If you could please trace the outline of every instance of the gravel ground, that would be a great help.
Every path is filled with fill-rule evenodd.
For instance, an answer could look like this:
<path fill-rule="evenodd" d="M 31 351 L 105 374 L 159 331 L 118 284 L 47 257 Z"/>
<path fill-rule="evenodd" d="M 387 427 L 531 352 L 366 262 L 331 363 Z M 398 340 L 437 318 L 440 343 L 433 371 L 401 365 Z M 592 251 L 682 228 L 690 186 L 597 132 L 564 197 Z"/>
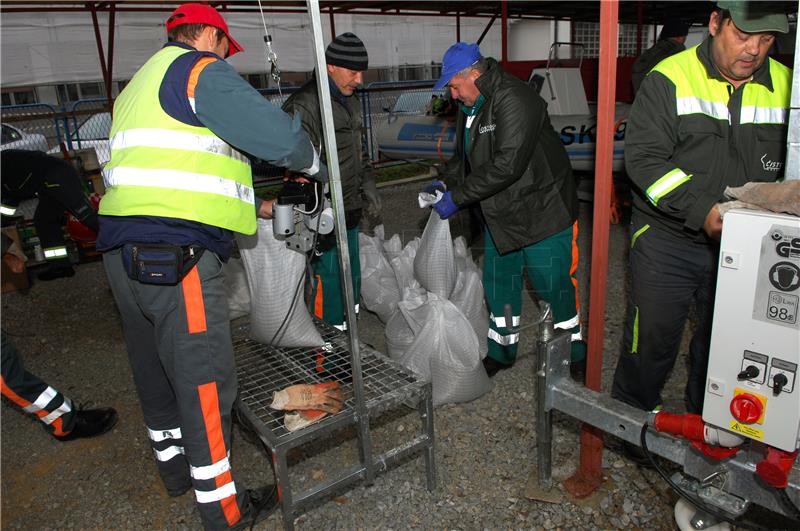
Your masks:
<path fill-rule="evenodd" d="M 61 443 L 48 436 L 38 423 L 7 404 L 2 409 L 2 529 L 194 529 L 200 527 L 192 494 L 169 499 L 157 476 L 127 360 L 118 316 L 100 261 L 78 265 L 74 278 L 34 283 L 30 290 L 2 295 L 2 328 L 9 333 L 23 354 L 27 367 L 79 403 L 114 406 L 121 417 L 113 431 L 100 438 Z M 512 369 L 497 374 L 493 391 L 470 403 L 444 406 L 435 409 L 437 488 L 433 493 L 426 490 L 424 460 L 415 458 L 377 477 L 372 486 L 357 486 L 311 508 L 294 521 L 298 529 L 386 529 L 409 528 L 468 529 L 523 528 L 558 529 L 673 529 L 674 497 L 652 471 L 642 471 L 621 456 L 617 442 L 608 436 L 604 458 L 605 485 L 588 499 L 549 504 L 528 499 L 525 492 L 534 475 L 536 442 L 533 370 L 534 333 L 523 331 L 519 359 Z M 611 226 L 603 385 L 608 391 L 616 362 L 625 305 L 626 226 Z M 312 443 L 291 454 L 293 482 L 320 481 L 336 468 L 355 461 L 357 453 L 352 430 L 346 430 L 331 440 Z M 405 241 L 421 233 L 425 213 L 413 207 L 418 183 L 382 189 L 387 235 L 401 233 Z M 272 481 L 270 463 L 260 446 L 252 444 L 237 425 L 234 432 L 233 465 L 238 484 L 253 486 Z M 553 451 L 555 479 L 567 478 L 577 466 L 579 423 L 556 413 Z M 399 438 L 419 430 L 418 414 L 407 409 L 383 415 L 372 433 L 376 450 L 392 445 Z M 580 204 L 581 299 L 588 297 L 591 220 L 591 204 Z M 358 322 L 362 340 L 385 352 L 383 326 L 375 316 L 364 311 Z M 682 411 L 682 385 L 686 361 L 679 361 L 664 396 L 667 409 Z M 273 530 L 283 525 L 278 512 L 256 528 Z M 526 296 L 523 315 L 535 314 L 534 302 Z"/>

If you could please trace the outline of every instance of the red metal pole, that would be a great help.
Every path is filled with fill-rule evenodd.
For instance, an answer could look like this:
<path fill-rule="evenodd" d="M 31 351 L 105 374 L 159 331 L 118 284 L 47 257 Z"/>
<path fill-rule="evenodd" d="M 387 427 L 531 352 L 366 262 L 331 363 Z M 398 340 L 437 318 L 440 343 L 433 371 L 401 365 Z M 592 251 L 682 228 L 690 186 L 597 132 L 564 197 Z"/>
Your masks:
<path fill-rule="evenodd" d="M 98 52 L 103 79 L 108 85 L 108 74 L 105 61 L 105 57 L 101 38 L 99 25 L 96 8 L 94 4 L 88 6 L 91 13 Z"/>
<path fill-rule="evenodd" d="M 110 106 L 112 101 L 113 69 L 113 58 L 115 34 L 115 15 L 116 13 L 115 4 L 112 4 L 109 14 L 108 45 L 108 54 L 106 62 L 107 66 L 107 73 L 106 88 L 107 100 Z"/>
<path fill-rule="evenodd" d="M 643 17 L 644 5 L 641 0 L 637 2 L 637 30 L 636 53 L 637 58 L 641 54 L 642 50 L 642 29 Z"/>
<path fill-rule="evenodd" d="M 601 391 L 601 378 L 607 281 L 611 191 L 613 186 L 612 175 L 616 74 L 618 47 L 617 37 L 619 0 L 601 0 L 600 21 L 600 46 L 597 127 L 591 273 L 590 287 L 586 387 L 596 391 Z M 573 476 L 565 481 L 565 486 L 572 495 L 581 498 L 589 495 L 600 486 L 602 479 L 602 461 L 603 441 L 602 430 L 583 424 L 581 432 L 580 467 Z"/>
<path fill-rule="evenodd" d="M 502 0 L 501 5 L 501 28 L 502 50 L 502 55 L 501 64 L 505 65 L 508 61 L 507 25 L 508 21 L 508 9 L 507 0 Z"/>

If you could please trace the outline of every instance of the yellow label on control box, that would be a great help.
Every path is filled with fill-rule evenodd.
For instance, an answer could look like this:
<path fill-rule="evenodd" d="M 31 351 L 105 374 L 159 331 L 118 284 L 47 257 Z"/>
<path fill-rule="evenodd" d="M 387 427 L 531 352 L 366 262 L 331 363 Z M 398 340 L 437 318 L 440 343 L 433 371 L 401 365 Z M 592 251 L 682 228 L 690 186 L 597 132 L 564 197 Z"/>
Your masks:
<path fill-rule="evenodd" d="M 761 402 L 762 406 L 762 411 L 760 417 L 756 421 L 757 424 L 763 424 L 765 415 L 768 398 L 753 392 L 753 391 L 740 388 L 735 388 L 733 396 L 734 398 L 739 395 L 743 394 L 747 394 L 756 398 Z M 736 422 L 735 420 L 730 422 Z"/>
<path fill-rule="evenodd" d="M 763 440 L 764 435 L 763 431 L 752 427 L 734 420 L 729 423 L 730 430 L 736 432 L 740 433 L 750 438 L 758 440 Z"/>

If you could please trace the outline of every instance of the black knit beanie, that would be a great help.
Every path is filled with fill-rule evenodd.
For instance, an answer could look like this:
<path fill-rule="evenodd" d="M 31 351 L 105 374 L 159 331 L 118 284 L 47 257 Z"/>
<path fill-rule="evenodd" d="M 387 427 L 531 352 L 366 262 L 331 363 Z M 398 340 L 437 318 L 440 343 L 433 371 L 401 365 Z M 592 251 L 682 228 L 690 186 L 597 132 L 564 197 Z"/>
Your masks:
<path fill-rule="evenodd" d="M 347 32 L 336 37 L 328 46 L 326 50 L 326 63 L 332 65 L 341 67 L 356 71 L 365 71 L 368 67 L 368 56 L 367 51 L 362 41 L 353 33 Z"/>
<path fill-rule="evenodd" d="M 675 19 L 668 19 L 663 26 L 659 39 L 662 40 L 673 37 L 680 37 L 687 36 L 690 24 L 681 20 Z"/>

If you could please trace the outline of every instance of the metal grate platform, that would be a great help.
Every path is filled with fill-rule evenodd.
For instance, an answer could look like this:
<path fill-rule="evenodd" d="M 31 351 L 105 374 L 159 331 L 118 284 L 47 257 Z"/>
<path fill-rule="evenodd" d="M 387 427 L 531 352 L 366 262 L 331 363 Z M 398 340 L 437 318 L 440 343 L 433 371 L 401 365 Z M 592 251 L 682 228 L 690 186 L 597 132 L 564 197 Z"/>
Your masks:
<path fill-rule="evenodd" d="M 314 321 L 327 345 L 317 348 L 282 348 L 270 347 L 249 338 L 249 326 L 245 324 L 233 328 L 233 339 L 239 385 L 239 409 L 255 428 L 262 440 L 271 452 L 281 499 L 285 528 L 290 529 L 300 506 L 333 494 L 349 484 L 364 480 L 371 481 L 375 470 L 381 472 L 411 455 L 422 452 L 426 460 L 427 486 L 432 490 L 435 484 L 433 412 L 431 386 L 397 363 L 365 345 L 360 344 L 361 374 L 368 422 L 384 412 L 402 405 L 417 406 L 422 424 L 421 435 L 380 455 L 372 456 L 370 436 L 359 438 L 361 460 L 335 477 L 302 493 L 294 493 L 290 484 L 286 453 L 293 448 L 324 437 L 334 430 L 359 423 L 348 339 L 345 334 L 321 321 Z M 284 427 L 284 412 L 270 409 L 273 393 L 294 384 L 312 384 L 337 380 L 346 399 L 342 410 L 298 431 L 290 432 Z M 371 456 L 372 463 L 364 463 L 364 456 Z"/>

